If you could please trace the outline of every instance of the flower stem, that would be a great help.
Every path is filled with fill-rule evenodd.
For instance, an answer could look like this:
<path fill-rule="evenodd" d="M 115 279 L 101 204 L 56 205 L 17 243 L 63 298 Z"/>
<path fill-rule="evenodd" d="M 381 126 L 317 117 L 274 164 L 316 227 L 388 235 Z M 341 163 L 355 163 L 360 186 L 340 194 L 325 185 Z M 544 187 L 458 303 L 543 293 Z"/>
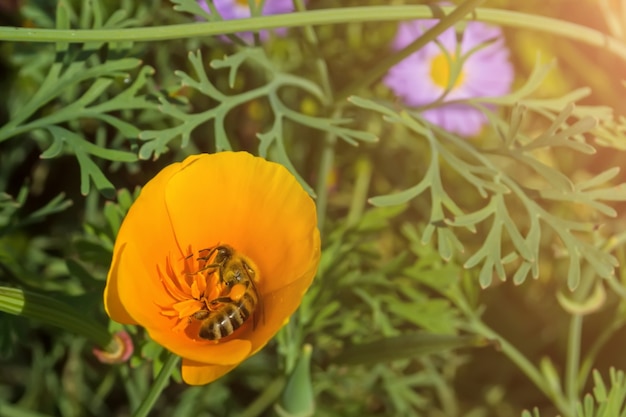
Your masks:
<path fill-rule="evenodd" d="M 608 327 L 604 328 L 598 337 L 596 337 L 591 347 L 589 348 L 587 353 L 581 363 L 577 377 L 579 390 L 586 385 L 589 375 L 595 363 L 597 356 L 600 351 L 615 333 L 619 330 L 626 324 L 626 320 L 623 316 L 623 310 L 619 310 L 620 312 Z"/>
<path fill-rule="evenodd" d="M 316 202 L 318 222 L 318 227 L 321 233 L 323 231 L 323 227 L 327 210 L 328 200 L 328 186 L 327 181 L 334 164 L 335 146 L 337 138 L 334 133 L 328 132 L 325 137 L 319 168 L 316 189 L 317 198 Z M 338 117 L 342 110 L 342 106 L 338 106 L 337 110 L 333 113 L 333 118 Z"/>
<path fill-rule="evenodd" d="M 12 27 L 0 27 L 0 40 L 34 42 L 71 42 L 75 43 L 94 42 L 140 42 L 202 37 L 240 32 L 283 27 L 299 27 L 309 25 L 320 25 L 341 24 L 353 22 L 392 21 L 415 19 L 433 18 L 432 8 L 421 5 L 400 5 L 398 6 L 367 6 L 312 10 L 303 12 L 213 22 L 134 28 L 71 30 L 43 29 Z M 560 36 L 601 48 L 618 56 L 626 62 L 626 46 L 623 42 L 600 31 L 581 25 L 559 19 L 512 11 L 486 8 L 477 8 L 468 19 L 472 19 L 498 25 L 532 30 Z M 453 11 L 454 6 L 440 7 L 446 13 Z"/>
<path fill-rule="evenodd" d="M 584 315 L 572 312 L 570 322 L 567 343 L 565 372 L 564 379 L 565 393 L 569 404 L 571 415 L 575 415 L 576 409 L 576 405 L 579 401 L 579 397 L 581 386 L 581 382 L 579 378 L 581 366 L 581 352 L 582 332 Z M 586 268 L 583 275 L 583 279 L 580 280 L 580 284 L 573 294 L 574 299 L 579 300 L 584 300 L 588 298 L 590 293 L 597 283 L 593 272 L 591 268 Z"/>
<path fill-rule="evenodd" d="M 474 328 L 482 335 L 490 339 L 497 340 L 501 347 L 503 353 L 531 380 L 555 405 L 565 417 L 572 416 L 568 402 L 566 401 L 561 392 L 555 391 L 551 388 L 539 370 L 519 351 L 504 338 L 480 321 L 475 321 Z"/>
<path fill-rule="evenodd" d="M 146 417 L 152 409 L 163 389 L 168 385 L 171 374 L 178 364 L 180 357 L 174 354 L 170 353 L 162 367 L 156 379 L 150 389 L 147 395 L 142 402 L 139 407 L 133 415 L 133 417 Z"/>
<path fill-rule="evenodd" d="M 565 392 L 569 405 L 570 415 L 575 415 L 576 405 L 579 401 L 578 392 L 578 372 L 580 364 L 580 358 L 581 352 L 580 347 L 582 334 L 583 316 L 579 314 L 575 314 L 571 316 L 568 338 L 565 374 Z"/>
<path fill-rule="evenodd" d="M 488 339 L 497 341 L 502 351 L 553 403 L 557 407 L 564 417 L 572 417 L 575 415 L 572 411 L 568 402 L 560 391 L 553 389 L 541 373 L 526 357 L 504 338 L 485 324 L 480 319 L 469 305 L 459 290 L 453 294 L 449 294 L 450 299 L 463 311 L 470 323 L 472 331 Z"/>
<path fill-rule="evenodd" d="M 332 169 L 334 161 L 334 149 L 336 142 L 336 136 L 330 132 L 326 135 L 323 147 L 316 188 L 317 199 L 316 204 L 318 215 L 318 227 L 321 231 L 325 220 L 325 216 L 327 208 L 328 194 L 328 177 Z M 311 51 L 315 57 L 315 64 L 321 86 L 324 93 L 323 98 L 324 112 L 328 111 L 330 105 L 333 101 L 333 91 L 331 85 L 327 64 L 320 52 L 319 41 L 313 26 L 305 24 L 303 28 L 306 42 L 311 46 Z M 301 12 L 306 11 L 303 0 L 293 0 L 295 9 Z M 339 109 L 334 112 L 336 116 L 341 110 Z"/>
<path fill-rule="evenodd" d="M 429 43 L 434 40 L 446 30 L 462 19 L 474 10 L 477 6 L 486 0 L 467 0 L 452 10 L 450 14 L 440 19 L 438 23 L 427 31 L 413 42 L 397 53 L 392 54 L 381 60 L 371 69 L 366 73 L 356 79 L 350 84 L 336 94 L 336 101 L 340 102 L 381 78 L 389 69 L 409 56 L 416 52 Z"/>
<path fill-rule="evenodd" d="M 346 222 L 348 226 L 356 226 L 364 212 L 367 200 L 373 168 L 370 159 L 364 156 L 360 156 L 357 160 L 355 168 L 356 174 L 356 180 L 349 211 L 348 213 Z"/>
<path fill-rule="evenodd" d="M 286 377 L 281 375 L 273 380 L 263 391 L 239 416 L 242 417 L 256 417 L 262 414 L 271 404 L 275 403 L 282 393 L 286 383 Z"/>
<path fill-rule="evenodd" d="M 315 57 L 315 64 L 318 74 L 326 102 L 322 104 L 327 108 L 333 100 L 333 91 L 331 86 L 327 63 L 320 52 L 319 41 L 316 33 L 312 25 L 307 25 L 303 27 L 305 40 L 311 45 L 312 51 Z M 303 0 L 293 0 L 294 6 L 297 11 L 302 12 L 306 10 Z"/>
<path fill-rule="evenodd" d="M 19 315 L 40 321 L 46 324 L 59 327 L 82 336 L 103 348 L 107 348 L 112 339 L 111 335 L 102 324 L 80 312 L 68 304 L 51 297 L 16 288 L 0 287 L 0 311 L 15 315 Z"/>

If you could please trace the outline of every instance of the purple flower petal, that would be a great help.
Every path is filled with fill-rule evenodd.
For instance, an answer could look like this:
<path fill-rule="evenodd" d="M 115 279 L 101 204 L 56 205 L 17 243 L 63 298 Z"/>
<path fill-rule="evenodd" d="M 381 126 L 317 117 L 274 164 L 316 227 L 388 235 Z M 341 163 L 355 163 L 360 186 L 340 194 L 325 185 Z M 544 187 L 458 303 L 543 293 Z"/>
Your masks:
<path fill-rule="evenodd" d="M 468 22 L 462 36 L 460 45 L 454 28 L 448 29 L 438 37 L 439 44 L 431 42 L 389 70 L 383 81 L 392 91 L 408 105 L 416 107 L 431 104 L 441 99 L 446 92 L 446 79 L 450 71 L 436 73 L 437 69 L 445 70 L 447 63 L 442 46 L 453 59 L 458 46 L 465 60 L 459 78 L 439 106 L 423 111 L 424 117 L 431 122 L 449 131 L 466 136 L 478 134 L 488 119 L 478 110 L 462 103 L 446 104 L 447 101 L 484 97 L 496 97 L 509 93 L 514 76 L 513 65 L 508 61 L 509 52 L 505 45 L 500 28 L 479 22 Z M 428 19 L 408 22 L 400 24 L 392 46 L 396 50 L 403 49 L 436 24 L 436 20 Z"/>

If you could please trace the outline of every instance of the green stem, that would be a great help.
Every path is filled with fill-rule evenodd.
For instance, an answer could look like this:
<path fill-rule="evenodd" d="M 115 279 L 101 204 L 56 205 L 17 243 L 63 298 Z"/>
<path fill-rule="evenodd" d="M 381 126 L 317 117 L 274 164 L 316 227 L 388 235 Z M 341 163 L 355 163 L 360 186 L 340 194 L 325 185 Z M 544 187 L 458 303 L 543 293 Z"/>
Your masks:
<path fill-rule="evenodd" d="M 334 160 L 334 148 L 337 140 L 335 135 L 331 133 L 327 133 L 324 142 L 320 164 L 316 188 L 317 199 L 316 204 L 318 215 L 318 228 L 322 231 L 326 215 L 328 196 L 328 187 L 327 180 L 333 166 Z M 304 31 L 305 39 L 311 47 L 311 52 L 315 57 L 315 64 L 321 86 L 324 93 L 324 100 L 323 104 L 325 112 L 329 110 L 329 106 L 333 101 L 333 91 L 330 83 L 330 79 L 327 64 L 320 52 L 318 37 L 312 25 L 304 25 L 303 29 Z M 303 0 L 293 0 L 295 9 L 301 13 L 305 13 L 305 6 Z M 341 110 L 337 109 L 334 114 L 337 115 Z"/>
<path fill-rule="evenodd" d="M 313 26 L 309 25 L 303 27 L 305 39 L 312 48 L 312 52 L 315 57 L 315 64 L 323 91 L 325 100 L 324 106 L 327 107 L 333 102 L 333 91 L 330 82 L 330 78 L 327 64 L 320 51 L 319 42 L 318 38 Z M 294 6 L 297 11 L 302 12 L 306 11 L 306 10 L 303 0 L 293 0 Z"/>
<path fill-rule="evenodd" d="M 564 378 L 565 392 L 570 408 L 570 414 L 575 415 L 576 405 L 579 401 L 580 385 L 579 375 L 581 363 L 581 352 L 582 332 L 584 315 L 580 314 L 572 313 L 570 321 L 567 344 L 566 357 L 565 374 Z M 579 286 L 573 294 L 574 299 L 580 301 L 587 299 L 597 282 L 594 278 L 594 271 L 590 268 L 585 268 Z"/>
<path fill-rule="evenodd" d="M 455 416 L 459 415 L 459 408 L 457 399 L 452 387 L 444 378 L 441 371 L 439 371 L 428 356 L 427 356 L 421 360 L 421 362 L 425 368 L 427 375 L 431 382 L 442 408 L 444 415 L 449 416 Z"/>
<path fill-rule="evenodd" d="M 0 311 L 15 315 L 19 315 L 40 321 L 46 324 L 59 327 L 84 337 L 101 347 L 106 349 L 113 338 L 106 328 L 99 322 L 90 318 L 70 305 L 53 298 L 32 292 L 14 288 L 0 287 Z"/>
<path fill-rule="evenodd" d="M 578 377 L 579 396 L 580 394 L 580 389 L 586 385 L 590 373 L 599 352 L 615 333 L 623 327 L 626 322 L 626 320 L 623 316 L 623 310 L 622 315 L 618 315 L 611 323 L 608 327 L 604 328 L 601 334 L 595 339 L 593 344 L 582 361 L 578 373 Z"/>
<path fill-rule="evenodd" d="M 535 384 L 537 388 L 547 396 L 565 417 L 569 417 L 574 415 L 571 411 L 568 401 L 564 397 L 562 393 L 551 388 L 547 381 L 539 370 L 519 351 L 503 337 L 483 323 L 468 304 L 463 295 L 457 293 L 449 295 L 453 302 L 464 312 L 470 323 L 472 329 L 475 333 L 488 339 L 498 341 L 502 352 Z"/>
<path fill-rule="evenodd" d="M 209 16 L 209 22 L 213 24 L 222 21 L 222 17 L 211 0 L 204 3 L 208 6 L 209 12 L 213 17 L 218 17 L 217 20 L 210 20 Z M 234 44 L 240 46 L 247 46 L 246 42 L 236 35 L 232 33 L 229 33 L 225 36 Z"/>
<path fill-rule="evenodd" d="M 163 365 L 157 377 L 146 396 L 139 407 L 133 415 L 133 417 L 146 417 L 152 409 L 163 389 L 168 385 L 172 372 L 176 367 L 180 359 L 177 355 L 170 353 L 167 359 Z"/>
<path fill-rule="evenodd" d="M 337 140 L 335 134 L 329 132 L 326 135 L 323 146 L 316 188 L 316 193 L 317 197 L 316 202 L 318 222 L 318 227 L 321 232 L 323 231 L 328 202 L 328 186 L 327 181 L 334 164 L 334 156 L 335 152 L 334 148 Z"/>
<path fill-rule="evenodd" d="M 377 6 L 337 8 L 234 20 L 151 27 L 83 30 L 67 30 L 0 27 L 0 40 L 34 42 L 118 42 L 129 41 L 134 42 L 167 40 L 207 36 L 282 27 L 299 27 L 309 25 L 319 25 L 340 24 L 352 22 L 393 21 L 415 19 L 433 18 L 432 10 L 426 6 L 400 5 L 402 6 Z M 616 55 L 626 61 L 626 44 L 597 30 L 559 19 L 512 11 L 484 8 L 478 8 L 467 18 L 499 25 L 553 34 L 578 41 L 601 48 Z M 455 7 L 441 7 L 446 14 L 452 12 Z"/>
<path fill-rule="evenodd" d="M 355 165 L 356 177 L 351 203 L 346 222 L 348 227 L 355 226 L 362 217 L 366 205 L 373 168 L 370 159 L 364 156 L 360 156 Z"/>
<path fill-rule="evenodd" d="M 251 17 L 261 16 L 261 14 L 265 4 L 265 0 L 256 1 L 254 0 L 248 0 L 248 5 L 251 11 Z M 255 31 L 253 34 L 254 41 L 254 45 L 257 46 L 261 45 L 260 33 Z"/>
<path fill-rule="evenodd" d="M 272 381 L 263 391 L 239 416 L 242 417 L 256 417 L 260 415 L 279 398 L 286 384 L 286 379 L 284 376 L 280 376 Z"/>
<path fill-rule="evenodd" d="M 337 137 L 334 133 L 328 132 L 325 137 L 320 163 L 316 187 L 316 191 L 317 197 L 316 202 L 318 221 L 318 227 L 322 232 L 327 210 L 328 200 L 328 178 L 333 168 L 335 152 L 335 145 L 337 141 Z M 331 116 L 332 119 L 337 120 L 339 119 L 343 110 L 343 106 L 338 105 Z"/>
<path fill-rule="evenodd" d="M 568 344 L 566 360 L 565 379 L 565 391 L 569 406 L 569 415 L 575 415 L 576 405 L 579 401 L 578 372 L 580 364 L 580 357 L 581 353 L 580 348 L 582 334 L 583 316 L 579 314 L 575 314 L 571 317 L 568 338 Z"/>
<path fill-rule="evenodd" d="M 616 311 L 615 317 L 608 326 L 603 329 L 599 336 L 595 338 L 593 343 L 584 356 L 577 371 L 577 381 L 578 395 L 580 396 L 582 390 L 586 385 L 590 373 L 599 352 L 615 333 L 623 327 L 626 322 L 626 318 L 624 314 L 626 307 L 624 300 L 626 299 L 626 292 L 624 288 L 614 275 L 602 281 L 608 283 L 610 288 L 621 298 L 621 302 Z M 614 250 L 619 246 L 613 246 L 614 242 L 613 237 L 610 244 L 605 247 L 606 252 L 610 252 Z M 623 264 L 623 257 L 619 256 L 620 265 Z M 584 281 L 592 281 L 591 277 Z M 589 291 L 589 289 L 585 293 L 586 295 Z M 619 241 L 623 241 L 620 237 Z"/>
<path fill-rule="evenodd" d="M 520 352 L 504 338 L 493 330 L 480 321 L 474 321 L 474 328 L 480 335 L 493 340 L 497 340 L 500 345 L 502 351 L 548 398 L 550 398 L 565 415 L 569 415 L 569 408 L 562 395 L 553 391 L 547 383 L 540 371 Z"/>

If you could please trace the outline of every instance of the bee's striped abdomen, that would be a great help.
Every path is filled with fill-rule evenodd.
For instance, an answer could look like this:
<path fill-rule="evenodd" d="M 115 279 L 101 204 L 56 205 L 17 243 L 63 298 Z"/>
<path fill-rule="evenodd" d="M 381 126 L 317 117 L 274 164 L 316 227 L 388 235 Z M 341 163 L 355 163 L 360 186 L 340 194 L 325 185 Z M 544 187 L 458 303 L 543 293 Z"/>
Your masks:
<path fill-rule="evenodd" d="M 236 330 L 243 325 L 248 318 L 253 314 L 257 301 L 257 295 L 252 291 L 247 291 L 237 302 L 229 303 L 225 303 L 216 310 L 212 311 L 209 316 L 203 322 L 200 328 L 199 337 L 210 340 L 217 340 L 230 335 Z"/>

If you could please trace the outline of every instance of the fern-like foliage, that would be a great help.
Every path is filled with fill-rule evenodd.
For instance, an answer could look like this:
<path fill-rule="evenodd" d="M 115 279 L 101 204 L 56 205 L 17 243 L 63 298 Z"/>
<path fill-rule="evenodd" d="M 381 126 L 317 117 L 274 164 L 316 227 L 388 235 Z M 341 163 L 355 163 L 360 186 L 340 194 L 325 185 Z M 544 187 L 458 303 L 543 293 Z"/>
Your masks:
<path fill-rule="evenodd" d="M 56 54 L 41 54 L 47 57 L 55 56 L 53 63 L 48 61 L 49 68 L 44 70 L 46 75 L 38 81 L 40 85 L 35 93 L 26 99 L 16 99 L 12 106 L 9 122 L 0 128 L 0 142 L 27 133 L 43 135 L 47 148 L 42 154 L 41 158 L 53 158 L 68 152 L 77 157 L 81 171 L 81 193 L 88 194 L 92 182 L 100 192 L 111 193 L 114 188 L 92 157 L 121 162 L 133 162 L 137 160 L 136 155 L 130 152 L 106 148 L 107 126 L 115 129 L 125 138 L 135 138 L 139 135 L 140 129 L 126 120 L 128 111 L 156 109 L 156 104 L 139 93 L 153 72 L 152 68 L 145 66 L 139 69 L 142 60 L 125 56 L 131 44 L 86 43 L 78 44 L 56 43 Z M 125 12 L 120 10 L 105 18 L 100 3 L 96 2 L 84 8 L 78 25 L 83 29 L 94 28 L 113 29 L 125 27 L 133 23 L 125 18 Z M 56 29 L 70 29 L 74 12 L 66 2 L 59 2 L 56 15 Z M 78 132 L 85 131 L 76 124 L 80 121 L 97 121 L 96 136 L 98 143 Z"/>
<path fill-rule="evenodd" d="M 244 48 L 222 59 L 213 60 L 210 65 L 214 69 L 223 69 L 228 71 L 229 86 L 233 89 L 239 71 L 245 65 L 252 65 L 257 72 L 267 74 L 267 81 L 258 87 L 237 94 L 225 94 L 212 83 L 205 69 L 200 51 L 190 53 L 189 58 L 195 74 L 195 78 L 181 70 L 176 72 L 183 86 L 190 87 L 216 101 L 216 106 L 197 113 L 190 113 L 165 97 L 161 97 L 161 111 L 174 119 L 179 119 L 181 123 L 168 129 L 143 131 L 140 135 L 140 139 L 145 141 L 140 150 L 140 157 L 145 159 L 157 156 L 167 151 L 167 145 L 176 138 L 182 137 L 182 147 L 186 146 L 189 142 L 192 131 L 200 125 L 213 120 L 215 148 L 219 151 L 233 149 L 225 128 L 226 116 L 235 108 L 253 100 L 266 99 L 274 116 L 273 122 L 267 131 L 258 134 L 260 156 L 267 157 L 272 147 L 272 157 L 289 169 L 305 187 L 310 194 L 314 194 L 312 189 L 298 174 L 288 154 L 284 139 L 286 122 L 292 122 L 304 127 L 312 128 L 340 138 L 353 145 L 361 141 L 373 142 L 377 140 L 373 134 L 345 127 L 349 119 L 337 119 L 312 116 L 293 110 L 283 100 L 279 92 L 284 89 L 294 89 L 317 98 L 322 102 L 326 101 L 322 89 L 311 80 L 282 71 L 270 60 L 261 48 Z"/>
<path fill-rule="evenodd" d="M 43 221 L 48 216 L 55 213 L 63 211 L 68 208 L 72 204 L 70 200 L 66 199 L 65 195 L 61 193 L 49 201 L 42 207 L 28 214 L 23 213 L 21 209 L 23 208 L 28 198 L 29 186 L 22 186 L 16 196 L 14 197 L 4 192 L 0 192 L 0 238 L 20 228 Z"/>
<path fill-rule="evenodd" d="M 625 376 L 623 371 L 610 368 L 610 387 L 606 385 L 598 371 L 594 369 L 593 376 L 594 383 L 593 396 L 588 393 L 577 407 L 577 417 L 626 417 L 626 389 Z"/>
<path fill-rule="evenodd" d="M 607 386 L 600 373 L 595 369 L 593 373 L 594 386 L 593 391 L 593 395 L 587 393 L 584 397 L 576 406 L 576 417 L 626 417 L 626 384 L 624 372 L 611 367 L 609 374 L 610 384 Z M 525 409 L 522 413 L 521 417 L 541 417 L 537 407 L 531 412 Z"/>
<path fill-rule="evenodd" d="M 481 148 L 428 122 L 417 111 L 398 111 L 396 106 L 355 97 L 350 100 L 357 106 L 381 113 L 386 121 L 403 125 L 427 142 L 430 149 L 430 158 L 424 176 L 415 186 L 400 192 L 372 198 L 371 203 L 378 206 L 402 204 L 425 193 L 429 194 L 431 204 L 429 222 L 422 235 L 422 242 L 427 243 L 436 232 L 440 256 L 449 260 L 456 251 L 462 252 L 465 246 L 458 237 L 460 227 L 475 234 L 480 226 L 487 230 L 484 240 L 465 262 L 466 269 L 482 265 L 479 276 L 480 284 L 484 287 L 491 285 L 494 274 L 502 280 L 506 279 L 506 263 L 514 266 L 513 282 L 521 284 L 529 274 L 536 278 L 539 273 L 539 261 L 542 237 L 559 238 L 569 258 L 568 286 L 573 289 L 579 284 L 582 261 L 587 262 L 599 277 L 610 277 L 618 261 L 594 241 L 597 223 L 574 217 L 581 207 L 593 216 L 617 216 L 616 211 L 604 202 L 626 200 L 626 185 L 606 186 L 619 172 L 619 168 L 610 168 L 590 179 L 575 183 L 553 165 L 538 158 L 537 150 L 567 149 L 576 153 L 593 154 L 596 149 L 586 142 L 586 136 L 597 126 L 598 120 L 610 119 L 610 113 L 603 107 L 576 107 L 571 103 L 587 94 L 588 90 L 578 90 L 558 99 L 535 99 L 529 98 L 550 68 L 538 65 L 524 87 L 508 96 L 494 99 L 470 99 L 461 102 L 481 109 L 489 118 L 497 133 L 497 145 Z M 464 210 L 447 189 L 442 174 L 442 161 L 466 181 L 484 204 L 479 209 Z M 547 121 L 547 130 L 527 132 L 523 127 L 528 115 Z M 489 110 L 493 104 L 510 108 L 509 121 Z M 515 170 L 508 172 L 502 161 L 507 161 Z"/>
<path fill-rule="evenodd" d="M 540 417 L 540 414 L 537 408 L 534 408 L 531 412 L 527 410 L 524 410 L 522 413 L 522 417 Z"/>
<path fill-rule="evenodd" d="M 626 143 L 623 139 L 626 135 L 626 117 L 622 116 L 619 116 L 614 119 L 608 120 L 600 125 L 593 131 L 596 136 L 596 142 L 597 144 L 622 151 L 626 151 Z"/>

